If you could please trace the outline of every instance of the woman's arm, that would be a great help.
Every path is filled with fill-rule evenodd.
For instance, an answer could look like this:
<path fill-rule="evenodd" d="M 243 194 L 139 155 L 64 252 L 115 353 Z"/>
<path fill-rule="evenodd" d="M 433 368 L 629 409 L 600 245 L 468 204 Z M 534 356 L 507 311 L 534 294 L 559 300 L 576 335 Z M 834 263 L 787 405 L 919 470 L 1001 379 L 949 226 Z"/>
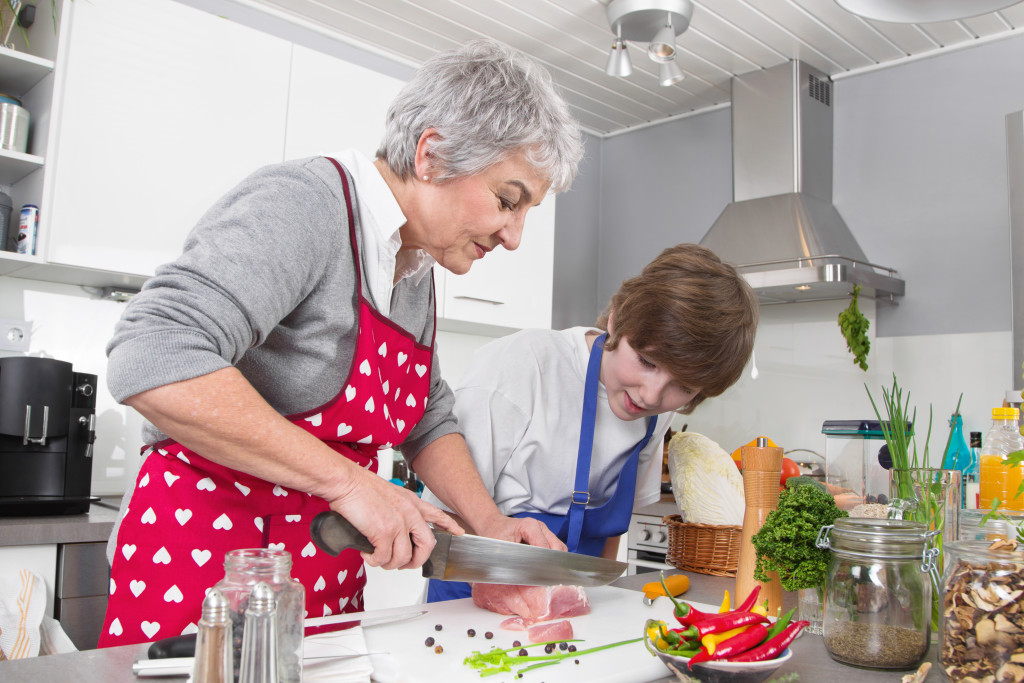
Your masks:
<path fill-rule="evenodd" d="M 364 557 L 369 564 L 386 568 L 416 568 L 425 562 L 435 542 L 428 523 L 461 533 L 461 528 L 448 515 L 411 493 L 354 464 L 275 411 L 253 388 L 236 368 L 230 367 L 184 381 L 172 383 L 136 394 L 125 401 L 168 436 L 212 461 L 297 490 L 327 499 L 332 509 L 343 515 L 373 543 L 376 552 Z"/>

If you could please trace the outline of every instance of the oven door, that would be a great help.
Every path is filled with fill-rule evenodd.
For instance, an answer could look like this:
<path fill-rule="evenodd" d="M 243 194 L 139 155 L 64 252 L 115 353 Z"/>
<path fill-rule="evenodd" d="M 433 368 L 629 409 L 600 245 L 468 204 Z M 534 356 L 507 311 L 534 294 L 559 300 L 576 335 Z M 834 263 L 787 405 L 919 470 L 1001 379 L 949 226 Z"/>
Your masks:
<path fill-rule="evenodd" d="M 631 549 L 627 551 L 626 562 L 628 566 L 626 574 L 631 575 L 672 570 L 674 567 L 666 563 L 666 554 L 663 552 L 659 552 L 647 550 L 635 550 Z"/>

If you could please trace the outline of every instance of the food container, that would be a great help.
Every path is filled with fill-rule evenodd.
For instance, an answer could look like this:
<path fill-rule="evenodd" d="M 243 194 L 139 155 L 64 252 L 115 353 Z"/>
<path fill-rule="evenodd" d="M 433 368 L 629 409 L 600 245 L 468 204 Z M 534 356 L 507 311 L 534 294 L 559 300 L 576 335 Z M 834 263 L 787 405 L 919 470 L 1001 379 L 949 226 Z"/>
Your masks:
<path fill-rule="evenodd" d="M 1024 552 L 991 550 L 989 541 L 958 541 L 946 544 L 946 570 L 943 584 L 944 594 L 939 637 L 940 663 L 951 681 L 992 680 L 1021 680 L 1024 675 Z"/>
<path fill-rule="evenodd" d="M 960 513 L 958 538 L 962 541 L 990 541 L 1000 538 L 1004 540 L 1016 538 L 1018 533 L 1024 532 L 1024 512 L 1005 511 L 982 522 L 990 511 L 978 509 L 962 509 Z"/>
<path fill-rule="evenodd" d="M 0 93 L 0 149 L 22 153 L 27 152 L 30 117 L 29 112 L 21 106 L 21 102 L 15 98 Z"/>
<path fill-rule="evenodd" d="M 826 438 L 825 465 L 825 479 L 840 508 L 848 511 L 863 503 L 887 503 L 889 492 L 889 475 L 887 469 L 879 463 L 879 453 L 886 444 L 880 422 L 873 420 L 827 420 L 823 423 L 822 432 Z"/>
<path fill-rule="evenodd" d="M 823 638 L 830 656 L 837 661 L 859 667 L 898 670 L 915 668 L 925 656 L 929 647 L 932 611 L 932 574 L 936 572 L 935 561 L 939 551 L 932 546 L 935 533 L 929 532 L 923 523 L 906 520 L 861 518 L 839 518 L 834 525 L 822 528 L 816 545 L 832 549 L 824 596 Z"/>

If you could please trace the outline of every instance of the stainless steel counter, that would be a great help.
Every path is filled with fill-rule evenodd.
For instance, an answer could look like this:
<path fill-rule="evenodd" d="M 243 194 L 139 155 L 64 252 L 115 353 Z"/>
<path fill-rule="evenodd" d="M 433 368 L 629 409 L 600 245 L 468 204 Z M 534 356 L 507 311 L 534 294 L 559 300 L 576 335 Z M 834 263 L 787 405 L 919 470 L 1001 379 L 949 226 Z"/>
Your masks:
<path fill-rule="evenodd" d="M 75 543 L 106 542 L 112 530 L 119 508 L 120 496 L 100 497 L 100 501 L 92 504 L 88 513 L 77 515 L 42 516 L 30 517 L 0 517 L 0 547 L 27 545 Z"/>

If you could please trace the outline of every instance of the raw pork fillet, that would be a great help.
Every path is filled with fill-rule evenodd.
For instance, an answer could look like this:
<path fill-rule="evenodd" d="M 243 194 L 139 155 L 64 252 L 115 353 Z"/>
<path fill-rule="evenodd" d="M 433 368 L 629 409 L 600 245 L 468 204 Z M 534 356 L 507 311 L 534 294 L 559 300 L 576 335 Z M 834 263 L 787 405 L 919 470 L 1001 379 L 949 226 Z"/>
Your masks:
<path fill-rule="evenodd" d="M 544 623 L 531 626 L 527 630 L 527 638 L 531 643 L 552 642 L 570 640 L 573 638 L 573 628 L 571 622 L 566 620 L 550 623 Z"/>
<path fill-rule="evenodd" d="M 500 614 L 514 615 L 520 617 L 524 626 L 529 626 L 538 622 L 583 615 L 590 612 L 589 602 L 582 587 L 561 585 L 555 586 L 528 586 L 489 584 L 472 584 L 472 599 L 477 606 Z M 515 620 L 506 620 L 506 624 Z"/>

